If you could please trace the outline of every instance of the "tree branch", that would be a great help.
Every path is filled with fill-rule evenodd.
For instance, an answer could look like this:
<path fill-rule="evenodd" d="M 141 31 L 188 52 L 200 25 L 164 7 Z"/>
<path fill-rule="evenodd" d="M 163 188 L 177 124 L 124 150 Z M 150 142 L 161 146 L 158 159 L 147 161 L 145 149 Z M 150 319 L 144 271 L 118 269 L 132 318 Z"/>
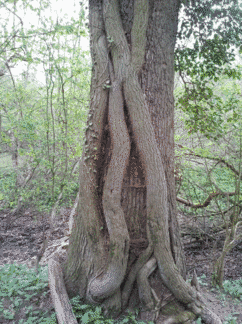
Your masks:
<path fill-rule="evenodd" d="M 224 159 L 219 157 L 203 156 L 199 154 L 194 153 L 193 151 L 189 149 L 189 153 L 185 153 L 185 155 L 191 155 L 202 158 L 206 158 L 212 160 L 218 161 L 218 163 L 222 163 L 224 164 L 232 171 L 238 176 L 239 176 L 239 172 L 235 169 L 233 165 L 232 165 Z M 183 148 L 185 147 L 183 146 L 179 144 L 178 143 L 178 147 Z"/>
<path fill-rule="evenodd" d="M 208 197 L 203 204 L 194 204 L 181 198 L 177 197 L 176 200 L 181 203 L 185 205 L 186 206 L 197 209 L 198 208 L 203 208 L 208 206 L 214 197 L 218 196 L 219 195 L 227 196 L 231 196 L 235 195 L 235 192 L 226 192 L 228 193 L 220 192 L 216 191 L 215 193 L 210 193 Z"/>

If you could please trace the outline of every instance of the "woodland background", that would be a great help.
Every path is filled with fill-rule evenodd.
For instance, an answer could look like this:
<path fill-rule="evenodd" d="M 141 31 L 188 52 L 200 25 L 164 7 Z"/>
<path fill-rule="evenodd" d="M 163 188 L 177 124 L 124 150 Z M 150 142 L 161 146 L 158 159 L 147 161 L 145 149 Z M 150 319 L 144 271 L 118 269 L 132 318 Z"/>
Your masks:
<path fill-rule="evenodd" d="M 0 147 L 0 206 L 2 210 L 8 208 L 12 209 L 29 206 L 41 212 L 49 212 L 62 206 L 70 206 L 75 198 L 78 190 L 78 164 L 82 152 L 83 138 L 88 111 L 91 68 L 91 62 L 88 50 L 83 50 L 84 37 L 88 37 L 87 8 L 84 4 L 80 6 L 77 19 L 57 15 L 56 21 L 49 15 L 51 3 L 46 1 L 35 7 L 29 1 L 10 1 L 7 6 L 3 1 L 1 10 L 7 14 L 1 21 L 0 74 L 0 131 L 1 136 Z M 241 154 L 241 100 L 242 92 L 241 69 L 241 55 L 238 48 L 232 46 L 224 58 L 221 53 L 227 45 L 215 35 L 207 41 L 207 47 L 199 48 L 198 42 L 193 39 L 178 42 L 176 53 L 175 97 L 176 105 L 175 123 L 176 159 L 176 167 L 177 195 L 193 204 L 203 203 L 209 195 L 217 190 L 226 193 L 233 192 L 238 185 Z M 212 216 L 226 212 L 227 200 L 224 195 L 211 200 L 206 208 L 185 209 L 189 212 Z M 25 19 L 32 13 L 38 20 L 38 24 L 25 28 Z M 41 69 L 44 73 L 41 83 L 36 76 Z M 19 65 L 23 69 L 19 75 L 13 75 Z M 180 201 L 179 208 L 184 210 L 184 202 Z M 20 9 L 24 19 L 18 15 Z M 183 24 L 189 24 L 184 18 Z"/>

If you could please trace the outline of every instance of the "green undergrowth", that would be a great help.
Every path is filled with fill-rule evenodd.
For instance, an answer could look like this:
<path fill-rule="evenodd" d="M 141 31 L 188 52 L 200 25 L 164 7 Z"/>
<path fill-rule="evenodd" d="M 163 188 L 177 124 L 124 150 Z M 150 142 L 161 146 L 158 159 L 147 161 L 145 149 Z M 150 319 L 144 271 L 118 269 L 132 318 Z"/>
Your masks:
<path fill-rule="evenodd" d="M 242 278 L 241 278 L 237 280 L 225 280 L 223 283 L 223 287 L 222 289 L 218 286 L 211 289 L 212 291 L 216 291 L 219 295 L 220 299 L 221 299 L 226 302 L 226 297 L 230 296 L 236 300 L 234 301 L 240 303 L 241 300 L 242 302 Z M 228 315 L 223 323 L 224 324 L 238 324 L 236 314 L 239 314 L 235 312 L 233 313 Z M 205 274 L 201 275 L 203 276 L 197 277 L 198 281 L 201 286 L 205 286 L 209 285 L 205 282 L 206 276 Z M 202 324 L 201 320 L 199 317 L 196 322 L 198 324 Z"/>
<path fill-rule="evenodd" d="M 56 323 L 50 320 L 48 312 L 42 310 L 37 306 L 40 306 L 40 302 L 48 293 L 48 271 L 47 266 L 43 267 L 40 267 L 38 275 L 36 274 L 34 269 L 29 269 L 26 265 L 18 264 L 6 264 L 0 268 L 0 323 L 4 320 L 9 320 L 14 324 L 29 324 L 34 323 L 39 324 Z M 24 314 L 22 314 L 21 319 L 16 320 L 16 318 L 23 309 L 24 307 Z"/>
<path fill-rule="evenodd" d="M 135 320 L 138 314 L 138 309 L 135 315 L 131 313 L 130 313 L 125 317 L 124 315 L 122 319 L 116 320 L 115 320 L 108 318 L 102 314 L 103 312 L 101 307 L 99 306 L 94 306 L 90 305 L 82 304 L 79 296 L 72 298 L 71 302 L 76 318 L 79 319 L 79 323 L 88 324 L 124 324 L 126 323 L 131 324 L 135 324 L 137 323 L 142 324 L 146 324 L 143 322 Z M 149 322 L 149 324 L 153 324 L 153 322 Z"/>
<path fill-rule="evenodd" d="M 48 266 L 39 267 L 39 272 L 37 275 L 34 268 L 30 268 L 26 265 L 19 264 L 13 263 L 15 264 L 7 264 L 1 267 L 0 268 L 0 323 L 9 322 L 9 321 L 14 324 L 57 324 L 56 316 L 53 308 L 47 311 L 43 311 L 41 308 L 41 301 L 49 294 L 48 281 Z M 130 313 L 125 317 L 118 321 L 104 317 L 101 307 L 95 307 L 91 305 L 82 304 L 79 295 L 70 300 L 76 317 L 80 323 L 87 324 L 123 324 L 128 323 L 130 324 L 143 323 L 136 320 L 137 313 L 134 315 Z M 22 314 L 21 319 L 17 319 L 17 315 L 24 309 L 24 314 Z"/>
<path fill-rule="evenodd" d="M 41 304 L 50 292 L 48 286 L 48 266 L 40 267 L 37 275 L 34 268 L 28 268 L 28 265 L 14 264 L 6 264 L 0 268 L 0 323 L 4 323 L 5 319 L 7 323 L 20 324 L 57 324 L 56 316 L 53 308 L 44 310 Z M 117 320 L 111 319 L 104 316 L 102 308 L 98 306 L 87 305 L 82 303 L 79 296 L 70 299 L 76 317 L 79 323 L 88 324 L 133 324 L 144 323 L 137 320 L 138 311 L 134 314 L 129 313 L 128 315 L 122 317 Z M 242 279 L 231 281 L 225 280 L 222 292 L 223 296 L 229 295 L 241 301 L 242 299 Z M 236 324 L 236 318 L 231 313 L 223 324 Z M 198 277 L 198 280 L 201 285 L 205 284 L 204 277 Z M 198 324 L 202 321 L 198 319 L 196 323 Z M 20 318 L 16 317 L 22 312 Z"/>
<path fill-rule="evenodd" d="M 242 301 L 242 278 L 239 278 L 241 279 L 231 281 L 227 280 L 224 281 L 223 286 L 225 293 L 229 294 L 233 297 L 238 299 Z"/>

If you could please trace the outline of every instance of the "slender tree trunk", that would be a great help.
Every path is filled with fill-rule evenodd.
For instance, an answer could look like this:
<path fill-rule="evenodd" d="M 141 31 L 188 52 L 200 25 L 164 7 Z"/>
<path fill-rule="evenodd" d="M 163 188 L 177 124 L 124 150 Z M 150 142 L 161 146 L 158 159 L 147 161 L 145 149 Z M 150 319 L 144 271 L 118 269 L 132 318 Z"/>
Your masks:
<path fill-rule="evenodd" d="M 212 283 L 214 286 L 218 285 L 222 288 L 223 287 L 224 269 L 224 263 L 226 255 L 229 253 L 234 246 L 235 242 L 242 238 L 242 235 L 240 235 L 236 233 L 238 228 L 242 223 L 242 222 L 238 222 L 236 223 L 232 223 L 231 227 L 233 228 L 229 229 L 226 229 L 226 236 L 222 252 L 218 259 L 216 260 L 215 261 L 213 269 L 213 279 Z"/>
<path fill-rule="evenodd" d="M 139 0 L 134 1 L 114 0 L 89 0 L 91 52 L 93 65 L 92 72 L 91 97 L 89 117 L 87 124 L 85 145 L 80 168 L 80 194 L 77 213 L 74 217 L 67 258 L 63 266 L 64 280 L 69 297 L 78 294 L 86 301 L 101 305 L 113 314 L 118 314 L 127 307 L 136 280 L 143 311 L 152 313 L 150 320 L 158 319 L 161 302 L 156 290 L 150 286 L 149 277 L 156 270 L 158 274 L 160 282 L 168 288 L 178 301 L 191 311 L 183 314 L 183 321 L 194 318 L 192 313 L 201 317 L 207 323 L 222 323 L 214 314 L 208 310 L 200 293 L 185 282 L 185 261 L 176 214 L 174 170 L 174 144 L 173 61 L 179 6 L 178 0 L 169 1 Z M 53 269 L 58 266 L 58 262 L 52 264 L 51 278 L 59 273 Z M 179 322 L 175 318 L 168 323 Z"/>

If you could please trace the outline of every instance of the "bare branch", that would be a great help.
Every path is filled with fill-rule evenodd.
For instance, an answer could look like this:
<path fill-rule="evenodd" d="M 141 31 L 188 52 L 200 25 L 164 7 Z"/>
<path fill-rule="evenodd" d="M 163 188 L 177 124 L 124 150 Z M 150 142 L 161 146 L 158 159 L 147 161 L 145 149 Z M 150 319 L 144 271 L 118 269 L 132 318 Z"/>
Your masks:
<path fill-rule="evenodd" d="M 216 191 L 215 193 L 210 193 L 208 197 L 203 204 L 194 204 L 181 198 L 177 197 L 176 200 L 181 203 L 185 205 L 186 206 L 197 209 L 198 208 L 203 208 L 208 206 L 214 197 L 218 196 L 219 195 L 227 196 L 231 196 L 235 195 L 235 192 L 229 192 L 225 193 Z"/>

